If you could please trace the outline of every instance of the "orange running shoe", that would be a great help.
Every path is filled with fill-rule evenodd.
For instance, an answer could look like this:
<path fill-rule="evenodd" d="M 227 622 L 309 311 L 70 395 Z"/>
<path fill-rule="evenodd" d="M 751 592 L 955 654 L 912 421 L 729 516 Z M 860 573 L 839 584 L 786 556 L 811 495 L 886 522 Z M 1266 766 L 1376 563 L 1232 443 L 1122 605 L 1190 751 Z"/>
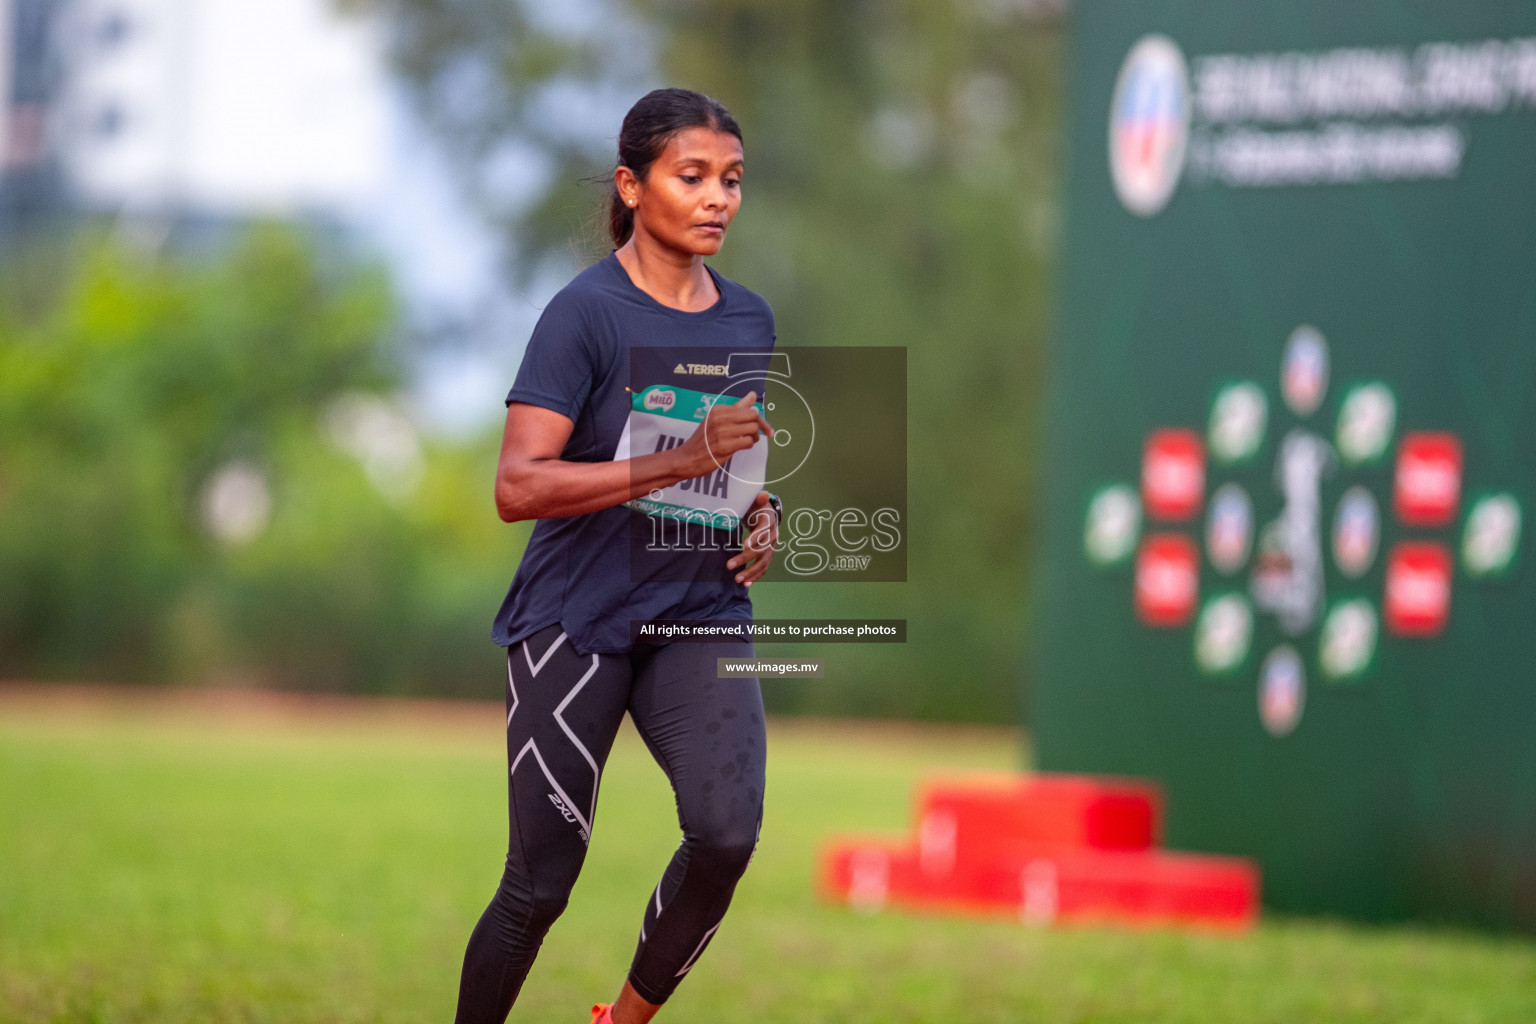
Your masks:
<path fill-rule="evenodd" d="M 591 1024 L 613 1024 L 611 1014 L 611 1004 L 598 1004 L 593 1006 L 591 1011 L 592 1016 Z"/>

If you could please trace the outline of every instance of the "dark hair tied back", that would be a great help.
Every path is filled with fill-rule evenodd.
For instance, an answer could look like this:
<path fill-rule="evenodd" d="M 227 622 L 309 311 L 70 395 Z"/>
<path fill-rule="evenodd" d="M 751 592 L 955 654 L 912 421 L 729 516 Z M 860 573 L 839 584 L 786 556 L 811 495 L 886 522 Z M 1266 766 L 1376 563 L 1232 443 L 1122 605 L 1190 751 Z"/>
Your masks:
<path fill-rule="evenodd" d="M 618 166 L 628 167 L 641 182 L 645 180 L 651 166 L 675 135 L 689 128 L 702 127 L 731 134 L 739 140 L 743 137 L 739 126 L 728 110 L 716 100 L 695 91 L 678 88 L 663 88 L 649 92 L 633 105 L 624 118 L 618 141 Z M 610 183 L 607 203 L 609 233 L 615 247 L 622 246 L 633 233 L 634 212 L 622 199 L 615 184 Z"/>

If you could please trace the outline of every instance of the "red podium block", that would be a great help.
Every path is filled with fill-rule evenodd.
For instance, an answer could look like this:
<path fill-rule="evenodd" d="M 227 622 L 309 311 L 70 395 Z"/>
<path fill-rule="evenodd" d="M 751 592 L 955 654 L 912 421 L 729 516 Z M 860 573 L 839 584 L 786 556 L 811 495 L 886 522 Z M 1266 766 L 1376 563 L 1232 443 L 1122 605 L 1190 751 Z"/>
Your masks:
<path fill-rule="evenodd" d="M 1021 919 L 1039 924 L 1105 922 L 1138 925 L 1179 925 L 1242 929 L 1253 924 L 1258 915 L 1260 884 L 1258 870 L 1252 862 L 1239 858 L 1159 852 L 1124 853 L 1057 849 L 1011 863 L 999 861 L 975 871 L 967 886 L 977 900 L 1015 907 Z"/>
<path fill-rule="evenodd" d="M 919 854 L 923 870 L 930 875 L 1001 857 L 1005 858 L 1042 844 L 1102 850 L 1134 851 L 1155 848 L 1159 839 L 1163 799 L 1157 786 L 1136 780 L 1066 775 L 1046 776 L 1034 775 L 930 783 L 920 790 L 918 801 Z"/>
<path fill-rule="evenodd" d="M 888 840 L 850 839 L 828 844 L 822 851 L 819 884 L 822 897 L 831 902 L 846 903 L 858 909 L 869 911 L 880 910 L 893 901 L 905 902 L 916 898 L 921 887 L 917 853 L 905 844 Z"/>
<path fill-rule="evenodd" d="M 1259 912 L 1260 878 L 1256 864 L 1243 858 L 1157 851 L 1163 799 L 1157 786 L 1137 780 L 1067 775 L 1037 775 L 929 783 L 918 792 L 918 843 L 877 839 L 844 840 L 824 848 L 819 883 L 824 898 L 872 911 L 892 906 L 921 911 L 1005 915 L 1036 924 L 1110 922 L 1123 924 L 1242 928 L 1253 924 Z"/>
<path fill-rule="evenodd" d="M 1242 858 L 1151 852 L 1125 853 L 1042 848 L 1035 855 L 999 861 L 935 878 L 921 871 L 917 853 L 904 845 L 864 841 L 832 846 L 824 853 L 821 886 L 823 898 L 871 912 L 894 906 L 917 911 L 978 913 L 1009 916 L 1037 925 L 1111 923 L 1137 926 L 1186 926 L 1241 929 L 1253 925 L 1259 912 L 1260 879 L 1256 866 Z"/>

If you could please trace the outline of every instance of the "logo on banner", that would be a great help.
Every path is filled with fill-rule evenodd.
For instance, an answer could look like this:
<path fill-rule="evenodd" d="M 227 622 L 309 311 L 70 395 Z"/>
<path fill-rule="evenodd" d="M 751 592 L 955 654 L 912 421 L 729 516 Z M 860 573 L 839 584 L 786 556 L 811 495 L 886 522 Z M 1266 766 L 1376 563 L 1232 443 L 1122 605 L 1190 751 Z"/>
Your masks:
<path fill-rule="evenodd" d="M 1399 447 L 1394 486 L 1394 507 L 1399 518 L 1405 525 L 1423 527 L 1444 527 L 1454 521 L 1458 509 L 1461 485 L 1462 451 L 1459 439 L 1454 434 L 1435 432 L 1418 432 L 1404 434 Z"/>
<path fill-rule="evenodd" d="M 1303 418 L 1311 415 L 1318 407 L 1326 391 L 1328 380 L 1328 352 L 1325 340 L 1318 330 L 1308 325 L 1294 329 L 1287 342 L 1282 359 L 1281 391 L 1286 403 L 1296 415 Z"/>
<path fill-rule="evenodd" d="M 1090 561 L 1101 566 L 1115 565 L 1127 560 L 1135 547 L 1140 528 L 1140 504 L 1135 492 L 1128 486 L 1121 484 L 1105 487 L 1095 494 L 1089 504 L 1084 537 L 1084 547 Z"/>
<path fill-rule="evenodd" d="M 1355 486 L 1345 492 L 1338 505 L 1333 524 L 1332 549 L 1335 563 L 1343 575 L 1352 579 L 1362 576 L 1373 565 L 1379 542 L 1379 514 L 1375 499 L 1365 487 Z"/>
<path fill-rule="evenodd" d="M 1280 737 L 1290 734 L 1296 727 L 1301 717 L 1305 701 L 1305 677 L 1303 665 L 1297 652 L 1290 645 L 1280 645 L 1265 658 L 1260 674 L 1259 695 L 1260 718 L 1267 731 L 1273 736 Z"/>
<path fill-rule="evenodd" d="M 1257 453 L 1263 441 L 1266 425 L 1268 403 L 1263 391 L 1253 382 L 1245 381 L 1229 385 L 1219 392 L 1213 404 L 1208 429 L 1208 442 L 1213 460 L 1225 463 L 1236 463 L 1246 461 Z"/>
<path fill-rule="evenodd" d="M 1253 630 L 1253 614 L 1248 602 L 1239 594 L 1229 593 L 1215 597 L 1204 606 L 1197 622 L 1195 633 L 1195 659 L 1198 666 L 1207 673 L 1213 675 L 1230 673 L 1238 668 L 1246 661 L 1251 645 Z"/>
<path fill-rule="evenodd" d="M 1280 516 L 1266 526 L 1261 537 L 1251 581 L 1251 591 L 1258 609 L 1275 615 L 1283 631 L 1293 637 L 1313 627 L 1324 600 L 1320 516 L 1320 490 L 1322 477 L 1332 467 L 1332 447 L 1318 436 L 1297 427 L 1289 432 L 1281 443 L 1275 478 L 1285 501 Z"/>
<path fill-rule="evenodd" d="M 1368 599 L 1354 598 L 1339 603 L 1330 611 L 1323 624 L 1319 646 L 1319 666 L 1325 676 L 1337 681 L 1348 681 L 1360 678 L 1372 664 L 1377 643 L 1378 625 L 1376 614 Z"/>
<path fill-rule="evenodd" d="M 1521 512 L 1519 504 L 1511 494 L 1501 493 L 1480 498 L 1473 504 L 1464 529 L 1462 548 L 1462 561 L 1468 575 L 1477 578 L 1503 576 L 1513 569 L 1521 531 Z"/>
<path fill-rule="evenodd" d="M 1341 405 L 1336 432 L 1336 445 L 1342 460 L 1347 464 L 1355 465 L 1371 463 L 1381 458 L 1388 449 L 1395 426 L 1396 404 L 1392 391 L 1383 383 L 1373 382 L 1355 387 L 1348 391 Z"/>
<path fill-rule="evenodd" d="M 1153 534 L 1146 537 L 1138 554 L 1135 575 L 1135 604 L 1138 617 L 1150 626 L 1183 626 L 1191 620 L 1198 594 L 1199 560 L 1195 545 L 1189 538 L 1178 534 Z"/>
<path fill-rule="evenodd" d="M 1227 483 L 1217 489 L 1210 502 L 1207 525 L 1207 549 L 1212 565 L 1222 574 L 1231 574 L 1239 570 L 1247 561 L 1253 533 L 1253 515 L 1252 504 L 1245 490 L 1239 484 Z"/>
<path fill-rule="evenodd" d="M 1154 518 L 1179 521 L 1192 518 L 1201 506 L 1205 480 L 1203 451 L 1200 436 L 1193 431 L 1182 429 L 1155 430 L 1148 438 L 1144 448 L 1142 475 L 1142 497 L 1148 515 Z"/>
<path fill-rule="evenodd" d="M 1384 607 L 1386 625 L 1390 631 L 1398 636 L 1417 637 L 1435 636 L 1442 632 L 1449 618 L 1451 598 L 1451 561 L 1449 550 L 1441 543 L 1416 541 L 1399 543 L 1393 549 L 1387 562 Z"/>
<path fill-rule="evenodd" d="M 1109 157 L 1111 176 L 1117 196 L 1128 211 L 1143 218 L 1154 215 L 1165 207 L 1173 195 L 1184 166 L 1189 135 L 1191 96 L 1187 63 L 1177 44 L 1164 35 L 1148 35 L 1139 40 L 1128 53 L 1118 76 L 1111 105 L 1109 133 Z"/>

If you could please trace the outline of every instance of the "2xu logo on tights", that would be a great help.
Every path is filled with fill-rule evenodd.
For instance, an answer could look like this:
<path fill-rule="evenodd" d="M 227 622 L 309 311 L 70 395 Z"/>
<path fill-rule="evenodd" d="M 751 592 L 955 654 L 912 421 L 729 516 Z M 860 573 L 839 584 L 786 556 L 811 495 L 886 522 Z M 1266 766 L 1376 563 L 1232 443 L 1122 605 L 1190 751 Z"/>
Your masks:
<path fill-rule="evenodd" d="M 549 793 L 548 798 L 555 806 L 566 821 L 577 825 L 578 832 L 584 844 L 589 843 L 589 835 L 586 829 L 580 825 L 578 818 L 568 805 L 556 793 Z"/>

